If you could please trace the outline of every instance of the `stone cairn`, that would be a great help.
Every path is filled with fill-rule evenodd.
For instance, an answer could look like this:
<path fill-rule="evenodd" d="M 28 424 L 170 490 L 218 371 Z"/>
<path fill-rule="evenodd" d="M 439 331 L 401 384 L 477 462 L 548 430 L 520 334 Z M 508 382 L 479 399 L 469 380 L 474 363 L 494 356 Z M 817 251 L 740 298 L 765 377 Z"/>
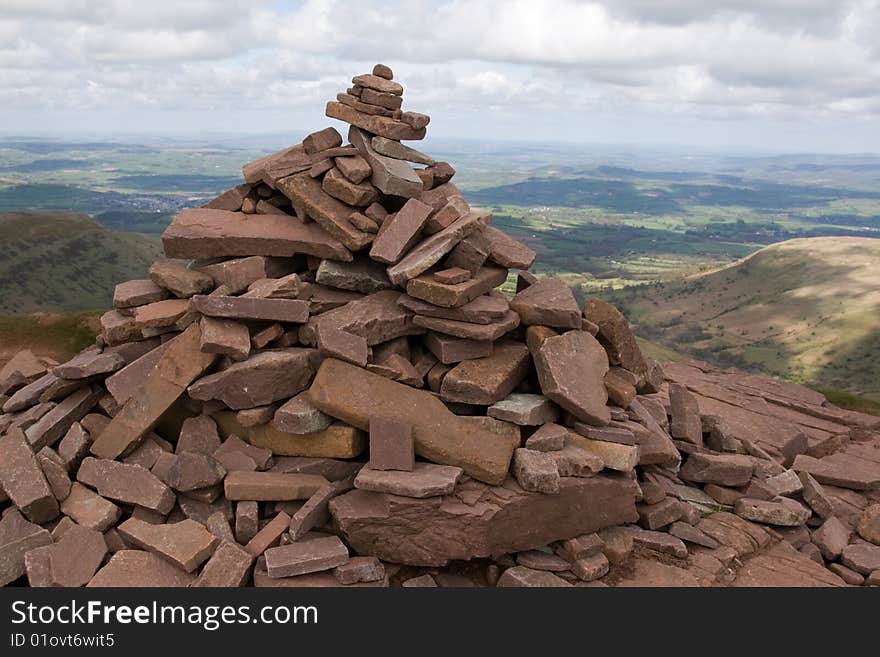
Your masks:
<path fill-rule="evenodd" d="M 614 569 L 647 573 L 637 583 L 715 584 L 734 581 L 738 561 L 773 543 L 787 546 L 783 556 L 811 583 L 878 581 L 880 525 L 877 419 L 833 408 L 804 389 L 756 377 L 720 373 L 703 364 L 674 365 L 668 383 L 658 364 L 644 357 L 623 315 L 597 298 L 581 309 L 564 281 L 531 275 L 536 252 L 490 225 L 491 213 L 470 207 L 452 182 L 454 168 L 400 143 L 424 138 L 429 116 L 401 110 L 403 87 L 379 64 L 326 106 L 326 115 L 349 124 L 347 144 L 332 126 L 308 136 L 302 143 L 244 165 L 244 182 L 199 208 L 183 210 L 162 237 L 168 260 L 154 263 L 147 278 L 118 284 L 97 344 L 61 365 L 22 351 L 0 373 L 0 505 L 0 581 L 5 585 L 26 578 L 31 586 L 219 586 L 446 585 L 552 586 L 623 581 Z M 516 269 L 512 299 L 497 290 Z"/>

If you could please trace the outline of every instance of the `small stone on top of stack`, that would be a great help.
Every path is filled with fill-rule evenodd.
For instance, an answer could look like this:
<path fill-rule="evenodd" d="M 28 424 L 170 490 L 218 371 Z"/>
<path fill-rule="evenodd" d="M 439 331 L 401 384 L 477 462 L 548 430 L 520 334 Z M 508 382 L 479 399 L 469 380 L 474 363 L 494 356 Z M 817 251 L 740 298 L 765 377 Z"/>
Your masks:
<path fill-rule="evenodd" d="M 603 578 L 628 543 L 684 559 L 689 553 L 682 541 L 716 550 L 718 535 L 699 518 L 721 494 L 742 518 L 779 525 L 806 522 L 806 506 L 776 498 L 801 492 L 821 518 L 835 513 L 819 483 L 833 465 L 806 463 L 792 476 L 760 445 L 735 436 L 679 381 L 667 385 L 659 365 L 644 357 L 626 320 L 615 308 L 595 298 L 582 309 L 564 281 L 529 274 L 536 252 L 491 225 L 491 213 L 469 206 L 453 182 L 454 168 L 400 142 L 424 138 L 429 117 L 402 109 L 403 89 L 387 66 L 378 65 L 325 107 L 327 116 L 348 123 L 347 140 L 332 126 L 309 135 L 299 144 L 243 165 L 244 182 L 199 208 L 183 210 L 162 236 L 167 259 L 153 264 L 146 278 L 119 284 L 97 344 L 65 363 L 47 362 L 23 351 L 0 372 L 0 505 L 0 579 L 9 584 L 25 575 L 32 586 L 69 585 L 111 586 L 383 586 L 403 580 L 401 567 L 434 568 L 405 585 L 460 585 L 462 577 L 436 571 L 452 562 L 494 558 L 485 579 L 503 586 L 560 585 Z M 872 557 L 862 545 L 840 564 L 862 573 Z M 518 281 L 512 299 L 498 290 L 512 272 Z M 794 459 L 795 440 L 778 454 Z M 871 537 L 876 514 L 863 523 Z"/>

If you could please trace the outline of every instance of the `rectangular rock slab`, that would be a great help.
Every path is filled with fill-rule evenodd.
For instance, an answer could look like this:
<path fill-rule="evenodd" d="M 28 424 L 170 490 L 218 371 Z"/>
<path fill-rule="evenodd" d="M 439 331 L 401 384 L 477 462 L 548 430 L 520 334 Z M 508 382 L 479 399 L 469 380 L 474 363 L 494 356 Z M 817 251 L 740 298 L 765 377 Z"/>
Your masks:
<path fill-rule="evenodd" d="M 349 558 L 348 548 L 335 536 L 330 536 L 268 549 L 265 554 L 267 574 L 273 579 L 300 575 L 327 570 L 346 563 Z"/>
<path fill-rule="evenodd" d="M 420 462 L 415 464 L 411 472 L 396 470 L 377 470 L 367 466 L 361 469 L 354 481 L 355 488 L 381 493 L 385 493 L 415 498 L 425 498 L 451 494 L 463 472 L 461 468 Z"/>
<path fill-rule="evenodd" d="M 25 431 L 28 442 L 35 451 L 39 451 L 44 447 L 51 445 L 61 439 L 74 423 L 82 419 L 94 406 L 101 395 L 100 391 L 86 386 L 71 394 L 53 408 Z"/>
<path fill-rule="evenodd" d="M 394 470 L 411 471 L 415 468 L 414 453 L 414 446 L 412 436 L 412 425 L 397 420 L 378 416 L 370 417 L 369 426 L 369 434 L 370 456 L 368 466 L 374 470 Z"/>
<path fill-rule="evenodd" d="M 480 341 L 460 338 L 432 332 L 425 337 L 424 342 L 433 355 L 443 364 L 455 364 L 463 361 L 490 356 L 493 351 L 493 343 L 489 341 Z"/>
<path fill-rule="evenodd" d="M 432 274 L 426 273 L 409 280 L 406 285 L 406 291 L 408 295 L 435 305 L 450 308 L 454 308 L 462 306 L 482 295 L 503 284 L 507 278 L 507 270 L 494 267 L 483 267 L 475 273 L 471 279 L 462 283 L 451 285 L 441 284 L 434 280 Z"/>
<path fill-rule="evenodd" d="M 237 544 L 229 541 L 222 541 L 204 567 L 198 577 L 190 586 L 195 587 L 240 587 L 246 584 L 250 576 L 251 568 L 255 560 L 253 556 Z"/>
<path fill-rule="evenodd" d="M 45 523 L 57 517 L 59 513 L 58 503 L 23 432 L 19 429 L 14 428 L 0 438 L 0 487 L 19 510 L 33 523 Z"/>
<path fill-rule="evenodd" d="M 111 460 L 88 457 L 83 461 L 77 474 L 78 481 L 96 489 L 101 496 L 127 504 L 132 504 L 162 514 L 168 514 L 175 504 L 175 494 L 156 475 L 139 465 L 127 464 Z"/>
<path fill-rule="evenodd" d="M 242 213 L 200 208 L 183 210 L 161 236 L 166 257 L 181 259 L 197 259 L 261 255 L 287 257 L 300 253 L 317 257 L 349 261 L 353 256 L 340 241 L 332 237 L 318 224 L 305 222 L 300 218 L 277 215 L 246 215 Z"/>
<path fill-rule="evenodd" d="M 154 525 L 131 517 L 118 527 L 119 533 L 130 543 L 154 553 L 188 573 L 192 572 L 212 556 L 218 541 L 204 526 L 192 520 L 187 519 L 177 523 Z"/>
<path fill-rule="evenodd" d="M 536 255 L 535 251 L 524 245 L 500 230 L 488 225 L 482 232 L 483 236 L 488 240 L 490 247 L 489 258 L 502 267 L 528 270 L 534 262 Z"/>
<path fill-rule="evenodd" d="M 395 382 L 352 365 L 333 359 L 326 359 L 321 365 L 309 391 L 311 403 L 325 413 L 364 430 L 368 430 L 370 416 L 380 415 L 412 424 L 416 454 L 436 463 L 461 467 L 470 476 L 491 483 L 501 483 L 506 476 L 514 448 L 519 446 L 519 436 L 503 436 L 481 425 L 455 415 L 438 399 L 428 392 Z"/>
<path fill-rule="evenodd" d="M 335 101 L 329 101 L 326 106 L 325 113 L 327 117 L 337 119 L 376 135 L 395 140 L 419 140 L 424 138 L 426 131 L 424 127 L 416 129 L 400 121 L 387 117 L 366 114 L 358 111 L 351 107 Z"/>
<path fill-rule="evenodd" d="M 397 303 L 418 316 L 444 319 L 473 324 L 493 324 L 505 319 L 510 311 L 508 301 L 503 295 L 494 293 L 480 296 L 461 306 L 454 308 L 448 308 L 436 305 L 402 294 Z"/>
<path fill-rule="evenodd" d="M 399 211 L 383 223 L 381 229 L 373 242 L 370 252 L 370 256 L 373 260 L 388 264 L 397 263 L 415 242 L 419 235 L 431 211 L 431 207 L 415 199 L 409 199 Z"/>
<path fill-rule="evenodd" d="M 19 511 L 13 508 L 6 511 L 0 520 L 0 586 L 5 586 L 15 581 L 25 573 L 25 556 L 29 551 L 52 545 L 52 537 L 47 530 L 26 520 Z"/>
<path fill-rule="evenodd" d="M 356 489 L 330 501 L 331 513 L 346 542 L 359 554 L 371 554 L 385 561 L 420 566 L 442 566 L 454 560 L 468 560 L 544 547 L 554 541 L 570 539 L 607 527 L 633 522 L 638 518 L 635 507 L 636 483 L 624 476 L 601 474 L 590 478 L 561 478 L 558 494 L 527 493 L 511 478 L 502 486 L 490 486 L 474 481 L 459 484 L 455 495 L 424 499 L 408 498 Z M 456 495 L 466 495 L 469 503 L 464 504 Z M 411 540 L 414 535 L 420 536 L 418 541 Z"/>
<path fill-rule="evenodd" d="M 307 324 L 300 328 L 299 339 L 304 344 L 312 346 L 317 345 L 317 334 L 323 326 L 344 331 L 365 338 L 369 347 L 404 336 L 425 333 L 424 329 L 413 324 L 413 314 L 397 303 L 402 294 L 393 290 L 382 290 L 311 318 Z"/>
<path fill-rule="evenodd" d="M 474 404 L 491 405 L 504 399 L 528 374 L 531 361 L 528 349 L 523 343 L 508 341 L 496 345 L 491 356 L 461 362 L 448 372 L 441 386 L 440 394 L 443 401 Z"/>
<path fill-rule="evenodd" d="M 305 323 L 309 317 L 309 303 L 303 300 L 283 299 L 266 299 L 249 297 L 217 296 L 196 295 L 192 299 L 193 307 L 202 314 L 212 317 L 284 322 L 285 323 Z"/>
<path fill-rule="evenodd" d="M 116 459 L 137 445 L 155 426 L 166 412 L 184 393 L 189 385 L 214 363 L 216 355 L 200 352 L 201 330 L 196 322 L 170 342 L 170 346 L 160 357 L 139 388 L 91 445 L 91 453 L 100 458 Z"/>
<path fill-rule="evenodd" d="M 270 450 L 275 454 L 288 456 L 332 458 L 346 459 L 358 457 L 366 448 L 367 442 L 365 433 L 357 428 L 339 423 L 334 423 L 324 428 L 311 433 L 297 434 L 282 431 L 270 424 L 247 427 L 241 425 L 233 412 L 221 412 L 214 416 L 223 434 L 239 436 L 252 445 Z"/>
<path fill-rule="evenodd" d="M 224 488 L 227 499 L 234 501 L 242 500 L 249 501 L 287 501 L 307 499 L 319 489 L 329 483 L 323 476 L 308 474 L 292 474 L 273 472 L 253 472 L 238 471 L 229 473 L 224 482 Z"/>
<path fill-rule="evenodd" d="M 238 410 L 263 406 L 284 398 L 292 397 L 306 388 L 309 384 L 318 359 L 318 353 L 314 349 L 292 348 L 288 349 L 264 351 L 251 356 L 248 360 L 234 364 L 224 370 L 201 378 L 187 389 L 191 397 L 200 401 L 219 400 L 233 410 Z"/>
<path fill-rule="evenodd" d="M 61 504 L 62 513 L 74 520 L 78 524 L 102 532 L 106 531 L 117 523 L 122 514 L 121 508 L 78 482 L 73 482 L 69 495 Z"/>
<path fill-rule="evenodd" d="M 427 317 L 416 315 L 413 320 L 416 325 L 434 331 L 463 339 L 489 342 L 493 342 L 518 327 L 520 323 L 520 319 L 516 312 L 510 310 L 501 321 L 485 324 L 477 324 L 433 317 Z"/>

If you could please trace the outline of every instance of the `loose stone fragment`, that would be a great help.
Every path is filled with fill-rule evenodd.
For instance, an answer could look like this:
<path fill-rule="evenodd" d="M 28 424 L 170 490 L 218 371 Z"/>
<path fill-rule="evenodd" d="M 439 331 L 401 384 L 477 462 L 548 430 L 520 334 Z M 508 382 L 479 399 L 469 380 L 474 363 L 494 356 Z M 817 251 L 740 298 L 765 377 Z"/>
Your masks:
<path fill-rule="evenodd" d="M 119 533 L 132 544 L 154 553 L 190 574 L 212 555 L 217 544 L 217 539 L 200 524 L 188 519 L 172 524 L 153 525 L 131 517 L 118 527 Z"/>
<path fill-rule="evenodd" d="M 610 423 L 610 413 L 607 407 L 607 394 L 604 384 L 604 377 L 608 369 L 607 356 L 599 343 L 590 335 L 581 331 L 570 331 L 562 335 L 548 337 L 532 353 L 542 391 L 546 396 L 580 420 L 592 425 L 604 426 Z"/>
<path fill-rule="evenodd" d="M 102 352 L 88 351 L 80 354 L 63 364 L 53 368 L 52 373 L 56 376 L 63 379 L 82 379 L 110 374 L 125 366 L 125 359 L 117 353 L 109 352 Z"/>
<path fill-rule="evenodd" d="M 426 574 L 408 579 L 402 583 L 402 587 L 409 588 L 430 588 L 437 587 L 437 583 L 431 575 L 426 573 Z"/>
<path fill-rule="evenodd" d="M 226 474 L 226 470 L 221 463 L 212 457 L 202 453 L 186 451 L 177 455 L 169 469 L 167 481 L 173 489 L 181 492 L 196 491 L 213 486 L 221 482 Z"/>
<path fill-rule="evenodd" d="M 6 435 L 0 436 L 0 486 L 16 507 L 33 523 L 45 523 L 57 517 L 59 513 L 58 502 L 53 494 L 32 450 L 27 441 L 23 432 L 19 429 L 13 427 Z"/>
<path fill-rule="evenodd" d="M 482 233 L 489 244 L 489 258 L 502 267 L 529 270 L 536 257 L 536 252 L 494 227 L 487 226 Z"/>
<path fill-rule="evenodd" d="M 268 523 L 246 544 L 245 549 L 255 557 L 258 557 L 268 549 L 277 545 L 281 539 L 282 535 L 288 530 L 291 518 L 286 512 L 281 511 Z"/>
<path fill-rule="evenodd" d="M 880 545 L 880 504 L 870 504 L 863 512 L 858 521 L 856 529 L 859 535 L 864 539 L 876 545 Z"/>
<path fill-rule="evenodd" d="M 329 483 L 323 476 L 306 474 L 290 474 L 274 472 L 258 472 L 236 471 L 228 474 L 224 481 L 224 488 L 227 499 L 234 501 L 240 500 L 259 501 L 283 501 L 307 499 L 321 487 Z"/>
<path fill-rule="evenodd" d="M 744 498 L 737 500 L 734 506 L 735 513 L 745 519 L 766 524 L 784 526 L 797 526 L 802 525 L 809 519 L 811 512 L 796 501 L 781 497 L 779 502 Z"/>
<path fill-rule="evenodd" d="M 637 529 L 632 532 L 632 538 L 635 544 L 666 554 L 680 558 L 687 558 L 688 551 L 682 540 L 667 533 L 642 529 Z"/>
<path fill-rule="evenodd" d="M 366 207 L 378 200 L 378 191 L 369 182 L 353 183 L 340 172 L 338 168 L 332 167 L 323 178 L 322 187 L 324 192 L 348 205 L 361 208 Z"/>
<path fill-rule="evenodd" d="M 185 587 L 190 585 L 195 577 L 165 560 L 151 553 L 140 550 L 122 550 L 113 555 L 109 562 L 94 575 L 87 587 L 127 587 L 134 588 L 157 587 Z"/>
<path fill-rule="evenodd" d="M 524 426 L 542 425 L 555 422 L 558 418 L 558 409 L 547 398 L 540 395 L 528 394 L 513 394 L 489 407 L 487 414 L 492 417 Z"/>
<path fill-rule="evenodd" d="M 830 561 L 837 560 L 840 556 L 843 550 L 848 544 L 852 532 L 837 517 L 831 517 L 824 522 L 819 528 L 812 532 L 811 540 L 820 550 L 824 558 Z"/>
<path fill-rule="evenodd" d="M 446 269 L 434 272 L 434 279 L 440 283 L 449 284 L 455 284 L 463 282 L 471 278 L 471 272 L 467 270 L 457 267 Z"/>
<path fill-rule="evenodd" d="M 583 535 L 557 543 L 556 552 L 568 561 L 573 562 L 586 557 L 590 557 L 602 553 L 605 543 L 596 533 Z"/>
<path fill-rule="evenodd" d="M 500 321 L 484 324 L 479 324 L 432 317 L 424 317 L 417 315 L 413 320 L 414 324 L 430 330 L 466 340 L 471 340 L 491 343 L 517 328 L 519 324 L 519 316 L 511 309 Z"/>
<path fill-rule="evenodd" d="M 450 364 L 490 356 L 493 352 L 493 343 L 489 341 L 482 341 L 459 338 L 432 332 L 425 337 L 425 345 L 442 364 Z"/>
<path fill-rule="evenodd" d="M 639 376 L 646 376 L 648 366 L 625 317 L 615 307 L 600 299 L 594 298 L 589 300 L 584 309 L 584 317 L 599 327 L 598 338 L 608 351 L 610 361 L 614 364 L 618 364 Z"/>
<path fill-rule="evenodd" d="M 600 552 L 594 555 L 580 558 L 573 563 L 571 569 L 574 574 L 581 580 L 587 582 L 593 581 L 602 577 L 608 573 L 610 566 L 609 562 L 605 555 Z"/>
<path fill-rule="evenodd" d="M 500 577 L 496 586 L 501 587 L 536 587 L 540 588 L 555 587 L 568 587 L 572 585 L 551 572 L 536 570 L 523 566 L 517 566 L 505 570 Z"/>
<path fill-rule="evenodd" d="M 539 550 L 529 550 L 516 554 L 516 560 L 517 564 L 537 570 L 556 572 L 569 570 L 571 566 L 567 561 L 550 553 Z"/>
<path fill-rule="evenodd" d="M 218 399 L 231 408 L 236 410 L 266 405 L 278 400 L 293 396 L 307 387 L 315 368 L 317 352 L 311 349 L 293 348 L 256 354 L 244 362 L 236 363 L 224 370 L 204 377 L 189 387 L 188 392 L 192 398 L 204 401 Z"/>
<path fill-rule="evenodd" d="M 709 549 L 714 549 L 718 548 L 719 544 L 716 540 L 690 524 L 678 521 L 671 524 L 668 530 L 670 534 L 684 541 L 705 547 Z"/>
<path fill-rule="evenodd" d="M 682 506 L 679 501 L 670 497 L 668 497 L 655 504 L 638 504 L 637 509 L 639 516 L 639 523 L 643 528 L 651 530 L 656 530 L 671 524 L 680 519 L 682 515 Z"/>
<path fill-rule="evenodd" d="M 612 371 L 610 371 L 604 376 L 605 387 L 611 401 L 624 409 L 628 408 L 635 397 L 637 393 L 636 387 L 623 380 Z"/>
<path fill-rule="evenodd" d="M 254 556 L 233 542 L 227 540 L 221 542 L 202 570 L 198 577 L 190 586 L 195 587 L 240 587 L 245 585 L 250 575 L 250 571 L 254 561 Z"/>
<path fill-rule="evenodd" d="M 494 294 L 480 296 L 473 300 L 459 307 L 451 308 L 436 305 L 405 295 L 401 295 L 398 300 L 398 304 L 414 313 L 418 316 L 444 319 L 473 324 L 493 324 L 505 319 L 510 312 L 507 300 L 501 294 Z"/>
<path fill-rule="evenodd" d="M 16 508 L 10 508 L 5 510 L 0 521 L 0 586 L 5 586 L 15 581 L 25 573 L 25 556 L 30 551 L 52 545 L 52 538 L 49 532 L 38 525 L 27 521 Z"/>
<path fill-rule="evenodd" d="M 876 580 L 874 573 L 880 569 L 880 547 L 866 542 L 864 543 L 855 543 L 848 545 L 842 550 L 841 559 L 842 563 L 846 566 L 865 576 L 869 576 L 869 581 L 873 578 Z"/>
<path fill-rule="evenodd" d="M 267 550 L 265 554 L 267 574 L 272 578 L 288 577 L 327 570 L 345 564 L 349 558 L 348 548 L 335 536 L 331 536 L 301 542 L 297 542 Z"/>
<path fill-rule="evenodd" d="M 64 460 L 54 450 L 49 447 L 44 447 L 37 455 L 37 460 L 50 487 L 50 489 L 57 500 L 62 501 L 67 497 L 70 491 L 71 483 Z"/>
<path fill-rule="evenodd" d="M 369 346 L 379 344 L 400 337 L 424 332 L 424 329 L 414 326 L 412 313 L 397 304 L 401 293 L 391 290 L 384 290 L 350 302 L 341 307 L 331 310 L 311 319 L 308 323 L 300 329 L 300 339 L 303 344 L 313 345 L 317 344 L 317 333 L 324 327 L 348 332 L 365 338 Z"/>
<path fill-rule="evenodd" d="M 196 294 L 201 294 L 209 292 L 214 288 L 214 282 L 211 276 L 196 270 L 192 270 L 177 264 L 166 261 L 156 261 L 149 269 L 150 279 L 157 285 L 168 290 L 175 296 L 179 298 L 188 298 Z"/>
<path fill-rule="evenodd" d="M 61 402 L 54 406 L 34 423 L 26 429 L 25 434 L 28 442 L 34 450 L 38 451 L 44 447 L 55 444 L 67 432 L 74 422 L 81 420 L 94 406 L 100 395 L 99 390 L 86 386 L 69 395 Z"/>
<path fill-rule="evenodd" d="M 669 392 L 671 407 L 670 433 L 674 437 L 698 445 L 703 445 L 703 435 L 697 399 L 689 392 L 685 386 L 677 383 L 670 383 Z"/>
<path fill-rule="evenodd" d="M 61 512 L 72 519 L 78 524 L 103 533 L 113 526 L 120 518 L 122 513 L 119 507 L 78 482 L 73 482 L 69 494 L 61 504 Z"/>
<path fill-rule="evenodd" d="M 308 135 L 302 142 L 305 152 L 311 155 L 330 148 L 334 148 L 342 145 L 342 137 L 336 129 L 331 126 L 320 131 Z"/>
<path fill-rule="evenodd" d="M 317 340 L 319 352 L 322 356 L 340 359 L 362 367 L 366 366 L 369 356 L 369 347 L 366 339 L 358 335 L 332 328 L 322 326 L 317 331 Z"/>
<path fill-rule="evenodd" d="M 326 429 L 332 422 L 332 418 L 326 415 L 312 405 L 309 399 L 308 391 L 304 391 L 295 396 L 279 408 L 275 413 L 273 420 L 273 426 L 281 431 L 297 434 L 308 434 Z"/>
<path fill-rule="evenodd" d="M 458 480 L 462 474 L 462 469 L 454 466 L 446 466 L 419 462 L 414 465 L 412 471 L 388 470 L 375 470 L 368 466 L 361 469 L 355 479 L 354 484 L 356 488 L 381 493 L 386 493 L 408 497 L 423 498 L 451 494 Z"/>
<path fill-rule="evenodd" d="M 355 584 L 361 582 L 367 582 L 380 581 L 385 578 L 385 569 L 383 564 L 377 558 L 369 556 L 353 557 L 346 563 L 336 567 L 333 572 L 340 584 L 347 585 Z"/>
<path fill-rule="evenodd" d="M 491 405 L 505 398 L 527 374 L 529 365 L 529 353 L 527 347 L 521 343 L 509 341 L 497 345 L 490 356 L 462 362 L 450 371 L 444 379 L 441 389 L 441 397 L 446 401 Z"/>
<path fill-rule="evenodd" d="M 504 283 L 507 277 L 507 270 L 493 267 L 483 267 L 473 275 L 470 280 L 454 285 L 447 285 L 439 283 L 429 274 L 423 274 L 406 282 L 406 290 L 408 295 L 422 300 L 434 305 L 449 308 L 457 308 L 464 305 Z"/>
<path fill-rule="evenodd" d="M 317 270 L 315 279 L 318 283 L 338 288 L 369 294 L 390 288 L 391 284 L 385 272 L 385 268 L 369 259 L 359 258 L 352 262 L 346 263 L 329 260 L 323 260 Z"/>
<path fill-rule="evenodd" d="M 155 475 L 141 466 L 117 462 L 112 460 L 87 457 L 83 461 L 77 474 L 78 481 L 96 489 L 101 496 L 128 504 L 134 504 L 140 507 L 163 514 L 170 512 L 175 502 L 175 497 L 172 491 Z"/>
<path fill-rule="evenodd" d="M 414 456 L 414 449 L 411 425 L 398 420 L 377 416 L 369 418 L 370 461 L 367 466 L 375 470 L 393 470 L 412 471 L 415 465 Z"/>
<path fill-rule="evenodd" d="M 193 307 L 200 312 L 211 317 L 285 322 L 286 323 L 303 323 L 307 321 L 309 316 L 309 305 L 307 301 L 288 299 L 266 299 L 249 297 L 209 296 L 198 295 L 192 298 Z"/>
<path fill-rule="evenodd" d="M 514 460 L 513 471 L 517 481 L 524 490 L 551 494 L 559 492 L 559 473 L 555 462 L 547 453 L 534 451 L 528 449 L 520 448 L 514 452 Z"/>
<path fill-rule="evenodd" d="M 178 454 L 184 452 L 194 452 L 210 456 L 214 454 L 220 447 L 221 443 L 216 424 L 210 417 L 203 415 L 189 418 L 182 423 L 178 440 L 175 450 Z"/>
<path fill-rule="evenodd" d="M 409 199 L 403 207 L 392 218 L 385 221 L 370 250 L 370 257 L 374 260 L 389 264 L 396 263 L 415 242 L 432 208 L 415 199 Z"/>
<path fill-rule="evenodd" d="M 530 325 L 540 325 L 558 328 L 581 329 L 581 313 L 570 287 L 561 280 L 554 278 L 542 278 L 532 285 L 518 293 L 511 302 L 510 307 L 519 314 L 523 324 Z"/>
<path fill-rule="evenodd" d="M 250 333 L 244 324 L 230 320 L 220 319 L 212 317 L 203 317 L 200 323 L 201 333 L 201 352 L 226 355 L 236 361 L 246 360 L 250 353 L 251 345 Z"/>
<path fill-rule="evenodd" d="M 733 487 L 746 485 L 751 478 L 754 468 L 753 460 L 747 456 L 732 454 L 717 455 L 701 453 L 690 454 L 678 475 L 686 481 L 714 484 Z"/>
<path fill-rule="evenodd" d="M 80 587 L 86 585 L 92 578 L 100 566 L 108 550 L 103 535 L 98 531 L 77 525 L 72 525 L 49 551 L 49 562 L 52 585 L 67 587 Z"/>
<path fill-rule="evenodd" d="M 142 280 L 132 280 L 116 285 L 113 297 L 113 306 L 118 309 L 135 307 L 163 300 L 169 296 L 167 291 L 149 279 Z"/>
<path fill-rule="evenodd" d="M 542 426 L 526 440 L 525 447 L 530 450 L 545 452 L 556 451 L 563 449 L 568 430 L 557 424 L 549 423 Z"/>

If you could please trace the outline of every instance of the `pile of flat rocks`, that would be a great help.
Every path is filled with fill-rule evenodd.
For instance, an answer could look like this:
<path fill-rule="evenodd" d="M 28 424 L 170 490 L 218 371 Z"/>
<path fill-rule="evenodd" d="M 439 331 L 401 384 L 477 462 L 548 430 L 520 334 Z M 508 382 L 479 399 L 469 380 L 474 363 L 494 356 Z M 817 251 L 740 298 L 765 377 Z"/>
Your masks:
<path fill-rule="evenodd" d="M 326 106 L 326 115 L 349 124 L 347 140 L 332 126 L 307 136 L 302 143 L 243 165 L 244 182 L 203 206 L 182 211 L 162 236 L 166 259 L 152 264 L 148 278 L 118 284 L 97 344 L 60 365 L 22 351 L 0 370 L 0 581 L 35 586 L 508 586 L 765 584 L 786 565 L 790 584 L 876 584 L 880 575 L 880 443 L 878 418 L 840 410 L 805 388 L 692 363 L 661 366 L 644 356 L 623 314 L 598 298 L 581 307 L 564 280 L 530 274 L 536 252 L 491 225 L 492 214 L 470 206 L 453 183 L 454 168 L 402 143 L 424 138 L 429 116 L 402 110 L 403 87 L 379 64 Z"/>

